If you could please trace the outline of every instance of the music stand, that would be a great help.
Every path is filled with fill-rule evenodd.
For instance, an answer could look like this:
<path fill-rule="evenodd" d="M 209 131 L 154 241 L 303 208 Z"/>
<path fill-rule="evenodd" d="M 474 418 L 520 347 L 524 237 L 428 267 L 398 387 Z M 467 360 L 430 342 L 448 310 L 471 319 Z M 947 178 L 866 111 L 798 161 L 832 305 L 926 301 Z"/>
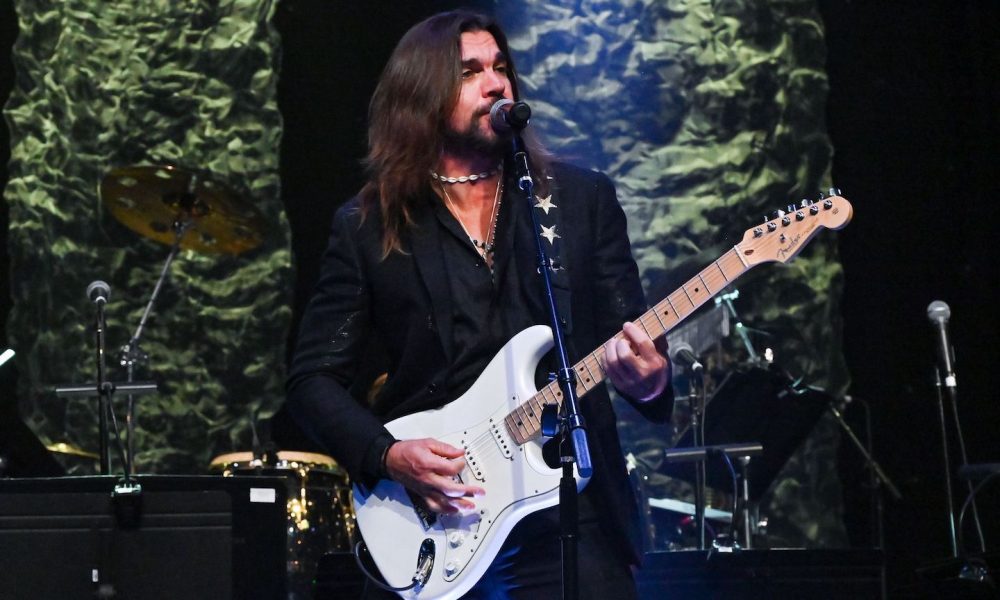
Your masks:
<path fill-rule="evenodd" d="M 752 367 L 748 369 L 738 369 L 729 374 L 708 401 L 705 413 L 705 445 L 714 445 L 757 442 L 763 445 L 763 453 L 748 464 L 749 498 L 756 502 L 770 486 L 779 472 L 809 434 L 832 400 L 825 392 L 809 387 L 797 388 L 788 376 L 772 366 L 767 369 Z M 721 460 L 709 460 L 706 465 L 706 485 L 717 490 L 730 490 L 733 484 L 730 473 Z M 691 464 L 665 463 L 660 470 L 664 474 L 687 481 L 694 482 L 694 469 Z M 676 447 L 681 448 L 692 445 L 692 433 L 689 429 L 682 437 Z"/>

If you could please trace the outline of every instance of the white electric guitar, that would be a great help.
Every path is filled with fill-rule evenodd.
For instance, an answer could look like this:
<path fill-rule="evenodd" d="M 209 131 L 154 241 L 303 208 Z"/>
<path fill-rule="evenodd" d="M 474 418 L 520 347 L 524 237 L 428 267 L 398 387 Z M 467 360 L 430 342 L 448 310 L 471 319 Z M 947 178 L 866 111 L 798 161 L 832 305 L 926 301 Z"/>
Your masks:
<path fill-rule="evenodd" d="M 485 488 L 486 495 L 475 499 L 477 511 L 464 515 L 435 514 L 415 505 L 403 485 L 383 479 L 368 493 L 354 487 L 356 521 L 371 555 L 387 583 L 405 598 L 456 599 L 469 590 L 486 571 L 514 526 L 526 515 L 557 504 L 560 470 L 549 468 L 543 460 L 540 417 L 545 404 L 559 404 L 562 394 L 555 381 L 537 391 L 533 382 L 537 363 L 553 345 L 550 328 L 535 325 L 517 334 L 501 349 L 472 387 L 461 397 L 438 409 L 413 414 L 388 422 L 387 429 L 398 439 L 434 438 L 465 450 L 466 467 L 460 475 L 461 481 Z M 852 217 L 852 207 L 844 197 L 834 196 L 798 207 L 746 232 L 741 242 L 635 321 L 653 340 L 665 334 L 753 266 L 766 262 L 785 262 L 796 256 L 810 239 L 822 229 L 842 229 Z M 575 365 L 577 394 L 581 396 L 604 382 L 604 345 Z M 577 474 L 580 490 L 588 483 Z"/>

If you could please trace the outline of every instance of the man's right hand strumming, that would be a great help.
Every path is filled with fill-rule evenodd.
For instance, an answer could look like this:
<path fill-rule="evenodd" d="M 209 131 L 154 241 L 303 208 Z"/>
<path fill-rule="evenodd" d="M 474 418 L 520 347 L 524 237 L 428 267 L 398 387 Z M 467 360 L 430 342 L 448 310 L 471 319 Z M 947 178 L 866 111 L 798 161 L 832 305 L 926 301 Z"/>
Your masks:
<path fill-rule="evenodd" d="M 432 512 L 449 514 L 457 512 L 475 510 L 475 504 L 467 498 L 485 495 L 485 489 L 460 483 L 454 479 L 465 467 L 464 451 L 438 440 L 426 438 L 422 439 L 397 441 L 387 451 L 385 461 L 386 470 L 390 477 L 421 497 Z"/>

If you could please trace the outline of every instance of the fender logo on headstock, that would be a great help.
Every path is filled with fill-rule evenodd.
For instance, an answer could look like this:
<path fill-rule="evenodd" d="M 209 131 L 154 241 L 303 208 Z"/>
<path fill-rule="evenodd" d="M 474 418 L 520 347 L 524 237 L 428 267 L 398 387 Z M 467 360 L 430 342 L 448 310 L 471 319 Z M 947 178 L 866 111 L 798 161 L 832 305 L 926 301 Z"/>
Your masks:
<path fill-rule="evenodd" d="M 778 250 L 777 253 L 779 260 L 784 260 L 787 256 L 791 256 L 795 254 L 795 251 L 799 244 L 802 238 L 802 234 L 800 233 L 791 238 L 788 244 Z"/>

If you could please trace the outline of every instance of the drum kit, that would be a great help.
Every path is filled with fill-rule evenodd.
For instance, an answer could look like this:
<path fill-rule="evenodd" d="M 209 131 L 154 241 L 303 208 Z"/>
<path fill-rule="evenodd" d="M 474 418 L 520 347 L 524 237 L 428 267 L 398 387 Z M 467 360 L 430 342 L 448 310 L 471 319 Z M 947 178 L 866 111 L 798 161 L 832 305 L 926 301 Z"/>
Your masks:
<path fill-rule="evenodd" d="M 114 384 L 120 391 L 141 387 L 132 384 L 134 367 L 147 359 L 139 346 L 140 336 L 173 261 L 181 249 L 204 253 L 237 255 L 259 246 L 264 241 L 265 221 L 263 215 L 230 187 L 209 175 L 176 166 L 127 166 L 113 169 L 102 180 L 99 188 L 101 203 L 117 221 L 143 237 L 170 246 L 170 251 L 135 333 L 121 351 L 121 365 L 127 369 L 128 384 Z M 320 558 L 330 552 L 351 552 L 357 537 L 349 482 L 346 474 L 330 456 L 308 452 L 282 451 L 261 453 L 247 451 L 220 455 L 211 460 L 209 471 L 225 476 L 281 476 L 287 483 L 287 566 L 289 599 L 312 597 L 311 590 Z M 64 443 L 51 444 L 48 450 L 73 460 L 101 461 L 102 473 L 107 473 L 109 433 L 102 422 L 100 454 L 96 454 Z M 127 405 L 126 425 L 128 448 L 122 451 L 126 473 L 134 473 L 134 403 L 130 394 Z M 94 395 L 94 386 L 79 386 L 59 395 Z"/>

